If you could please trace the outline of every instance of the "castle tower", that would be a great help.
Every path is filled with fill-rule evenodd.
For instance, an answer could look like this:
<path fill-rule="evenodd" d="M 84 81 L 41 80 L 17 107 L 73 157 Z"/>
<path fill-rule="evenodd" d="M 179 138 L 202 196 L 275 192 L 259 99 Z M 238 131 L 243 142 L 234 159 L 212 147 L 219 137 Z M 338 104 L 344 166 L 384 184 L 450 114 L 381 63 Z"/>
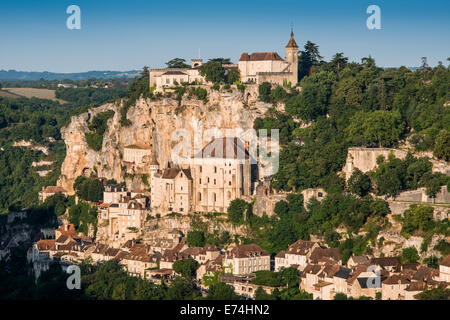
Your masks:
<path fill-rule="evenodd" d="M 294 38 L 294 33 L 292 29 L 291 30 L 291 37 L 286 47 L 286 61 L 290 63 L 291 64 L 290 71 L 293 75 L 290 81 L 293 87 L 297 84 L 298 80 L 298 50 L 299 48 Z"/>

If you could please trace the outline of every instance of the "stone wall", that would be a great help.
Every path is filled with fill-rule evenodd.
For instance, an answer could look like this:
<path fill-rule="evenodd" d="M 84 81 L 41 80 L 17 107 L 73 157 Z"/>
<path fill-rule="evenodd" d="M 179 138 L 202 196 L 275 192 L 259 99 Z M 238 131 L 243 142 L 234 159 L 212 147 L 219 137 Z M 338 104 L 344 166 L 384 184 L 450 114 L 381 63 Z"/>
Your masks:
<path fill-rule="evenodd" d="M 436 194 L 436 196 L 434 199 L 426 195 L 426 188 L 420 188 L 416 190 L 406 191 L 399 194 L 396 198 L 396 200 L 401 201 L 425 202 L 429 203 L 444 204 L 450 203 L 450 195 L 447 189 L 447 186 L 442 186 L 440 192 Z"/>
<path fill-rule="evenodd" d="M 394 201 L 388 201 L 389 208 L 392 214 L 397 215 L 401 215 L 414 203 L 410 202 Z M 430 205 L 434 208 L 433 215 L 434 220 L 438 220 L 440 221 L 447 218 L 447 220 L 450 216 L 450 209 L 442 206 L 432 205 Z"/>
<path fill-rule="evenodd" d="M 349 179 L 354 169 L 357 168 L 363 172 L 367 172 L 373 170 L 378 166 L 376 161 L 379 156 L 382 156 L 387 159 L 392 152 L 397 158 L 403 159 L 407 156 L 407 152 L 400 150 L 384 148 L 349 148 L 347 156 L 346 163 L 343 169 L 346 179 Z"/>

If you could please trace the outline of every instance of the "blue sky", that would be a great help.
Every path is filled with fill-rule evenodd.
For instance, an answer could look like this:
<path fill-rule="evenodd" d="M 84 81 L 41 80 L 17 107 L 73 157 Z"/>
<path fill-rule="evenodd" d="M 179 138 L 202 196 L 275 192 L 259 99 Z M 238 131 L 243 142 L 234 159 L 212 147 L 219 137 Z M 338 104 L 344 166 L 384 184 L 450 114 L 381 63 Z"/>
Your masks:
<path fill-rule="evenodd" d="M 0 5 L 0 69 L 14 69 L 22 71 L 81 72 L 92 70 L 124 70 L 140 69 L 145 65 L 152 67 L 161 67 L 172 57 L 197 58 L 199 49 L 203 59 L 218 57 L 229 57 L 236 63 L 242 52 L 267 51 L 278 51 L 284 58 L 285 46 L 289 38 L 290 27 L 293 22 L 296 42 L 302 47 L 308 39 L 318 44 L 321 54 L 328 60 L 335 52 L 342 52 L 353 61 L 358 61 L 365 56 L 372 55 L 379 66 L 418 66 L 422 56 L 427 56 L 429 64 L 434 65 L 450 56 L 450 0 L 391 0 L 387 1 L 367 0 L 229 0 L 225 1 L 209 0 L 162 1 L 144 0 L 1 0 Z M 366 26 L 367 15 L 366 8 L 373 3 L 381 8 L 381 30 L 368 30 Z M 81 30 L 70 30 L 66 28 L 67 13 L 66 8 L 73 3 L 81 8 Z"/>

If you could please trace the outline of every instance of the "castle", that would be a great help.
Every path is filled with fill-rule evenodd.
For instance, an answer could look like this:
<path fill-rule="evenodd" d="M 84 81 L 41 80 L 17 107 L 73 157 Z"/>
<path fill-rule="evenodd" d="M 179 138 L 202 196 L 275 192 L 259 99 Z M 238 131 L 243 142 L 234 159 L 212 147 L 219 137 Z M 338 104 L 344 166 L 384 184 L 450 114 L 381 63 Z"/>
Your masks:
<path fill-rule="evenodd" d="M 246 52 L 241 54 L 238 64 L 223 65 L 225 70 L 238 69 L 240 73 L 240 78 L 243 83 L 253 83 L 260 84 L 264 82 L 281 85 L 285 85 L 289 83 L 294 87 L 298 82 L 298 46 L 295 40 L 293 30 L 288 43 L 286 46 L 286 59 L 284 59 L 276 52 L 257 52 L 250 54 Z M 150 69 L 150 86 L 155 87 L 157 91 L 163 91 L 164 89 L 172 87 L 182 83 L 197 84 L 202 84 L 206 82 L 205 78 L 199 72 L 199 68 L 203 63 L 202 59 L 193 59 L 191 62 L 191 68 L 174 68 Z"/>

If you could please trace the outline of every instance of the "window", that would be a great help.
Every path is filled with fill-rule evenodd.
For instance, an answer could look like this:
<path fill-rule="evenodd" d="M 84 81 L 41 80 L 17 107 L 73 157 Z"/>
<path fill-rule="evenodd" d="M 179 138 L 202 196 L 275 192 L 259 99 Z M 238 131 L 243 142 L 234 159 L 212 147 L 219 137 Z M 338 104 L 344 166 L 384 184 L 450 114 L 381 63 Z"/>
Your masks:
<path fill-rule="evenodd" d="M 202 182 L 201 177 L 199 180 L 199 184 L 203 183 Z"/>
<path fill-rule="evenodd" d="M 213 195 L 214 201 L 215 203 L 217 201 L 217 197 L 215 192 Z"/>
<path fill-rule="evenodd" d="M 229 186 L 233 185 L 232 184 L 230 180 L 229 182 Z"/>
<path fill-rule="evenodd" d="M 217 167 L 214 167 L 214 173 L 217 173 Z"/>
<path fill-rule="evenodd" d="M 199 169 L 200 173 L 202 173 L 202 166 L 200 166 Z"/>
<path fill-rule="evenodd" d="M 214 186 L 216 183 L 216 179 L 214 179 Z"/>

